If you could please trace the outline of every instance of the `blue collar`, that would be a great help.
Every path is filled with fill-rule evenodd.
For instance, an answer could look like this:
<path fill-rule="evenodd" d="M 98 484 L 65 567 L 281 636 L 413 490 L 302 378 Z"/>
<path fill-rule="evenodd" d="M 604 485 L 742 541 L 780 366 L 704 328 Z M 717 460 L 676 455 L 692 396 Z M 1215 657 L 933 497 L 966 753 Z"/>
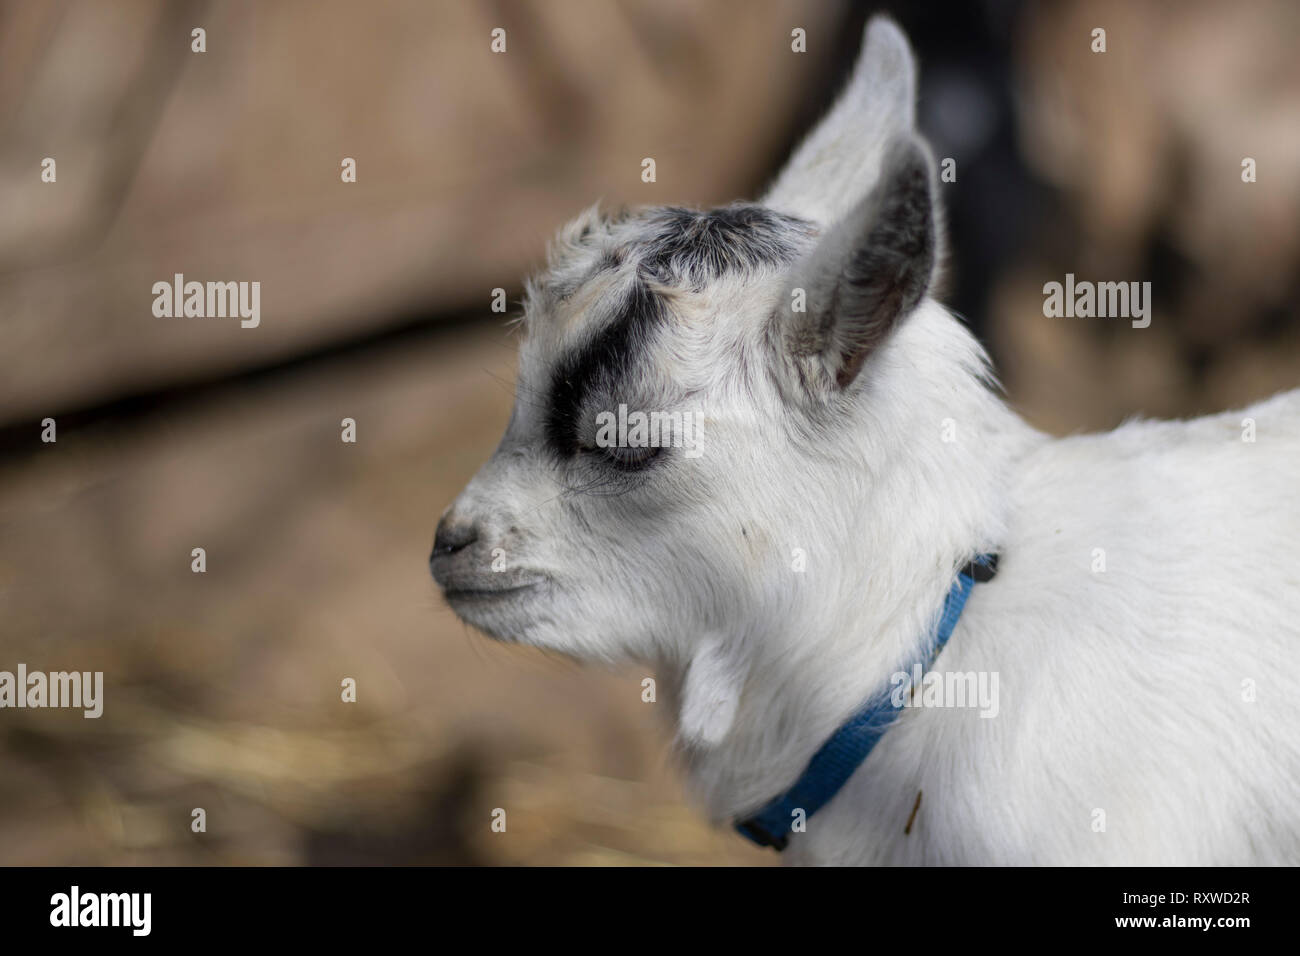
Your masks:
<path fill-rule="evenodd" d="M 760 846 L 771 846 L 780 851 L 787 845 L 795 810 L 802 810 L 806 820 L 833 798 L 858 768 L 897 717 L 901 708 L 887 688 L 841 725 L 814 755 L 803 772 L 790 789 L 735 825 L 739 832 Z M 997 567 L 997 555 L 984 553 L 962 568 L 945 599 L 932 650 L 918 662 L 924 666 L 934 660 L 950 638 L 974 585 L 992 579 Z"/>

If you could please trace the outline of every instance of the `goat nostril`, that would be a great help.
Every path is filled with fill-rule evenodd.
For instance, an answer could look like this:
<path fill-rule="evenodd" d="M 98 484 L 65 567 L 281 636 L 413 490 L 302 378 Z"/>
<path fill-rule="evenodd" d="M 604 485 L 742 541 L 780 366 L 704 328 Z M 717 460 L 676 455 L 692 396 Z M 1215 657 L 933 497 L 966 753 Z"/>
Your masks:
<path fill-rule="evenodd" d="M 453 520 L 449 514 L 441 520 L 437 527 L 434 544 L 433 555 L 452 554 L 467 547 L 479 539 L 479 528 L 471 521 Z"/>

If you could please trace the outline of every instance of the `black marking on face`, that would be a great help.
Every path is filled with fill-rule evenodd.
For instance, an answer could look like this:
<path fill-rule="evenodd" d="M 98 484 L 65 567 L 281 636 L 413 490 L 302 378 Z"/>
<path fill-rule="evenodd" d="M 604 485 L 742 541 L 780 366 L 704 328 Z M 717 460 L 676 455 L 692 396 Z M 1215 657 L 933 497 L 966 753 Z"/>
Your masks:
<path fill-rule="evenodd" d="M 647 350 L 654 331 L 665 323 L 669 305 L 651 289 L 652 283 L 678 287 L 685 281 L 697 287 L 728 273 L 791 263 L 814 231 L 811 224 L 755 204 L 739 203 L 706 211 L 675 207 L 658 208 L 611 223 L 610 244 L 583 278 L 564 288 L 553 288 L 551 293 L 565 299 L 601 272 L 621 269 L 628 261 L 634 264 L 633 276 L 618 316 L 583 346 L 562 360 L 552 377 L 546 429 L 547 447 L 563 458 L 578 451 L 579 419 L 585 400 L 598 388 L 613 392 Z"/>
<path fill-rule="evenodd" d="M 655 329 L 664 323 L 668 307 L 639 275 L 626 291 L 619 315 L 581 348 L 565 357 L 553 375 L 550 388 L 550 404 L 546 424 L 546 438 L 549 448 L 560 457 L 570 456 L 578 451 L 580 416 L 588 396 L 599 387 L 612 391 L 626 377 L 638 358 L 646 352 Z"/>

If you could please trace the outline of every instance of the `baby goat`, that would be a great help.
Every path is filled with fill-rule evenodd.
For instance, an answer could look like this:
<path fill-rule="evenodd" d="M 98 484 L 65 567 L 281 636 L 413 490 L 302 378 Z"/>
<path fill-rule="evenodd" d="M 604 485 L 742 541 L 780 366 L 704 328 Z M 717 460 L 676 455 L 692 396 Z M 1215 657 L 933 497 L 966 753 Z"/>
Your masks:
<path fill-rule="evenodd" d="M 591 209 L 560 233 L 546 276 L 528 286 L 516 405 L 500 447 L 439 522 L 430 569 L 457 615 L 494 636 L 598 661 L 643 661 L 660 679 L 693 790 L 709 812 L 801 863 L 1142 864 L 1300 863 L 1300 391 L 1237 412 L 1186 422 L 1131 422 L 1109 434 L 1053 439 L 1030 428 L 996 395 L 986 355 L 967 329 L 930 296 L 941 244 L 932 158 L 914 130 L 915 65 L 903 34 L 888 20 L 873 20 L 848 87 L 761 201 L 708 210 L 656 209 L 611 218 Z"/>

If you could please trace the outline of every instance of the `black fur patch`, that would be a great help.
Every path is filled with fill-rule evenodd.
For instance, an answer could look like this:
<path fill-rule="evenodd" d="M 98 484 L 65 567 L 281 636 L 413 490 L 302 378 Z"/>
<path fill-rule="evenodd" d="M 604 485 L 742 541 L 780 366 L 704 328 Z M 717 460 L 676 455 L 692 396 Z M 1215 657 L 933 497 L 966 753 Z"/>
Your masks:
<path fill-rule="evenodd" d="M 663 323 L 666 315 L 666 304 L 649 287 L 641 277 L 637 277 L 629 288 L 618 316 L 585 345 L 566 357 L 552 376 L 546 431 L 548 445 L 553 452 L 562 457 L 570 456 L 578 450 L 579 418 L 588 395 L 598 387 L 614 388 L 628 372 L 637 356 L 645 351 L 654 330 Z"/>
<path fill-rule="evenodd" d="M 726 273 L 791 262 L 800 250 L 800 239 L 811 233 L 810 224 L 754 204 L 740 203 L 705 211 L 674 207 L 659 208 L 617 221 L 616 228 L 625 242 L 606 251 L 582 282 L 602 271 L 619 268 L 627 261 L 635 262 L 635 274 L 619 314 L 587 343 L 568 356 L 554 372 L 550 385 L 550 406 L 547 418 L 547 442 L 552 451 L 564 457 L 577 451 L 579 418 L 586 398 L 596 387 L 614 388 L 645 351 L 655 329 L 665 322 L 668 305 L 650 289 L 650 280 L 670 286 L 686 282 L 698 287 Z M 577 287 L 556 291 L 562 296 L 571 295 Z"/>
<path fill-rule="evenodd" d="M 670 207 L 654 210 L 647 215 L 645 223 L 652 231 L 639 258 L 639 268 L 665 283 L 683 279 L 694 284 L 701 284 L 730 272 L 749 270 L 765 265 L 782 265 L 792 261 L 798 250 L 797 239 L 808 233 L 809 226 L 804 221 L 785 216 L 757 204 L 738 203 L 706 211 Z"/>

